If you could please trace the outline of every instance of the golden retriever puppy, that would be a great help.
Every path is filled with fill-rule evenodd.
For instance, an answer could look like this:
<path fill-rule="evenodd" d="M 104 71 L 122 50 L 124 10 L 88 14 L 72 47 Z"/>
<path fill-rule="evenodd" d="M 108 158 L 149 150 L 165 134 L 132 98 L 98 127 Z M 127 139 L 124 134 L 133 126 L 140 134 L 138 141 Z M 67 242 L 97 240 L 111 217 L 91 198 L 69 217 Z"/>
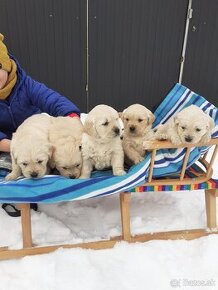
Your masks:
<path fill-rule="evenodd" d="M 143 141 L 149 140 L 153 137 L 152 124 L 155 119 L 155 117 L 150 110 L 148 110 L 145 106 L 138 104 L 133 104 L 124 110 L 121 114 L 121 118 L 124 124 L 124 131 L 122 140 L 125 157 L 125 162 L 129 165 L 136 164 L 144 160 L 145 155 L 146 151 L 143 147 Z"/>
<path fill-rule="evenodd" d="M 11 144 L 12 171 L 11 173 L 6 176 L 6 180 L 13 180 L 22 175 L 29 178 L 39 178 L 43 176 L 48 173 L 48 161 L 51 156 L 52 152 L 52 147 L 49 142 L 48 138 L 48 134 L 50 123 L 50 116 L 42 114 L 38 114 L 28 118 L 18 127 L 17 131 L 13 134 Z"/>
<path fill-rule="evenodd" d="M 61 117 L 53 117 L 51 121 L 51 125 L 49 133 L 49 140 L 53 147 L 53 152 L 51 158 L 49 162 L 51 168 L 56 168 L 62 176 L 70 178 L 79 178 L 81 171 L 82 163 L 81 141 L 83 130 L 83 126 L 79 118 Z"/>
<path fill-rule="evenodd" d="M 124 154 L 120 137 L 120 127 L 119 116 L 117 111 L 111 107 L 106 105 L 98 105 L 91 110 L 88 114 L 84 124 L 84 129 L 85 131 L 82 138 L 82 143 L 83 165 L 81 176 L 81 178 L 89 178 L 93 169 L 102 170 L 112 167 L 113 173 L 115 175 L 125 175 L 124 166 Z"/>
<path fill-rule="evenodd" d="M 177 113 L 175 117 L 170 118 L 166 123 L 158 126 L 155 133 L 155 139 L 160 140 L 170 140 L 173 144 L 178 145 L 184 143 L 188 143 L 192 144 L 200 142 L 204 143 L 209 141 L 211 138 L 211 134 L 212 130 L 215 126 L 214 121 L 210 116 L 205 113 L 198 107 L 194 105 L 190 105 L 192 106 L 187 107 L 178 113 Z"/>

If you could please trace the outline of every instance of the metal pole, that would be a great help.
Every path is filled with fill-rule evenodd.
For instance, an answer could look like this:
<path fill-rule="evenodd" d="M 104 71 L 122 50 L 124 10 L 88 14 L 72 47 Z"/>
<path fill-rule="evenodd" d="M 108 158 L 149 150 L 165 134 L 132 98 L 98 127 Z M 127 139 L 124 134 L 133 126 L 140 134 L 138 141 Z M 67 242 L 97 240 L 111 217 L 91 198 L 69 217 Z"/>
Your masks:
<path fill-rule="evenodd" d="M 186 24 L 184 38 L 183 42 L 183 46 L 181 58 L 180 64 L 179 81 L 177 81 L 181 84 L 182 83 L 183 73 L 185 59 L 187 43 L 188 38 L 189 26 L 190 20 L 192 17 L 192 11 L 193 13 L 192 4 L 192 0 L 189 0 L 188 8 L 187 11 Z"/>
<path fill-rule="evenodd" d="M 87 27 L 86 32 L 86 89 L 86 96 L 87 104 L 86 111 L 88 114 L 89 108 L 89 0 L 86 1 L 87 5 L 86 18 L 87 24 L 86 22 Z"/>

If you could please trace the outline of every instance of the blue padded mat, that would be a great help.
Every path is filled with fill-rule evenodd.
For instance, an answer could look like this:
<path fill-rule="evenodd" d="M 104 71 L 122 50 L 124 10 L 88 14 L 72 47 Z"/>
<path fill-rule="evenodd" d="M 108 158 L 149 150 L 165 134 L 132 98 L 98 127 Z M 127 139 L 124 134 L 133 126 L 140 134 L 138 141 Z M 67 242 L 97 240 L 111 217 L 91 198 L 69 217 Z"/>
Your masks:
<path fill-rule="evenodd" d="M 110 171 L 94 172 L 91 179 L 70 179 L 60 176 L 46 176 L 40 179 L 36 179 L 20 178 L 15 181 L 5 181 L 4 178 L 7 173 L 5 170 L 0 170 L 0 202 L 10 202 L 19 203 L 23 202 L 52 203 L 83 199 L 98 196 L 103 196 L 130 190 L 144 183 L 148 176 L 148 169 L 150 161 L 150 155 L 147 155 L 144 161 L 139 164 L 132 166 L 124 176 L 113 176 Z M 193 104 L 198 106 L 215 120 L 216 127 L 213 131 L 213 138 L 218 137 L 218 111 L 216 107 L 205 100 L 202 96 L 198 95 L 180 84 L 176 84 L 156 110 L 155 113 L 156 119 L 154 123 L 154 127 L 161 123 L 166 122 L 169 118 L 189 105 Z M 165 150 L 158 150 L 154 166 L 154 176 L 162 176 L 181 171 L 182 164 L 185 152 L 185 149 L 173 149 Z M 200 148 L 194 148 L 191 152 L 188 164 L 189 167 L 194 163 L 207 148 L 202 147 Z"/>

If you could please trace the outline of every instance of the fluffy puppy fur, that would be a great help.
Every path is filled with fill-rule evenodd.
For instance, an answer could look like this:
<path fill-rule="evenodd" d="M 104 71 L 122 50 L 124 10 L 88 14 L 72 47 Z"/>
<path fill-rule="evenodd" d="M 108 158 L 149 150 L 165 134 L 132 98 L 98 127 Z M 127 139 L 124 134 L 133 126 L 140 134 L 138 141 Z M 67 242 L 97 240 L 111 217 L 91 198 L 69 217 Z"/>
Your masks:
<path fill-rule="evenodd" d="M 125 175 L 124 166 L 124 155 L 121 141 L 120 136 L 120 127 L 119 116 L 116 110 L 109 106 L 105 105 L 98 105 L 91 110 L 87 116 L 85 121 L 84 126 L 85 133 L 83 134 L 82 141 L 83 166 L 82 171 L 81 178 L 89 178 L 93 169 L 101 170 L 112 167 L 113 173 L 115 175 Z"/>
<path fill-rule="evenodd" d="M 160 140 L 170 140 L 173 144 L 178 145 L 184 143 L 188 143 L 192 144 L 200 142 L 207 143 L 211 138 L 211 134 L 212 130 L 215 126 L 214 121 L 210 116 L 205 113 L 198 107 L 194 105 L 192 105 L 179 112 L 176 116 L 171 118 L 164 124 L 158 125 L 155 135 L 155 139 Z"/>
<path fill-rule="evenodd" d="M 125 155 L 125 162 L 129 165 L 136 164 L 140 162 L 144 159 L 146 150 L 143 147 L 143 142 L 152 138 L 153 132 L 151 128 L 152 124 L 155 119 L 155 117 L 150 110 L 148 110 L 145 106 L 138 104 L 133 104 L 124 110 L 121 114 L 121 118 L 124 124 L 123 142 L 123 147 Z"/>
<path fill-rule="evenodd" d="M 81 172 L 82 164 L 81 141 L 83 130 L 83 126 L 79 118 L 61 117 L 53 117 L 51 121 L 51 126 L 49 132 L 49 140 L 53 147 L 53 153 L 49 162 L 51 168 L 56 168 L 62 176 L 70 178 L 79 178 Z"/>
<path fill-rule="evenodd" d="M 49 142 L 48 138 L 48 134 L 50 123 L 50 116 L 42 114 L 38 114 L 30 117 L 27 119 L 18 127 L 17 131 L 13 134 L 11 144 L 12 171 L 11 173 L 6 176 L 6 180 L 13 180 L 22 175 L 29 178 L 39 178 L 43 176 L 48 173 L 48 161 L 51 156 L 52 152 L 52 147 Z"/>

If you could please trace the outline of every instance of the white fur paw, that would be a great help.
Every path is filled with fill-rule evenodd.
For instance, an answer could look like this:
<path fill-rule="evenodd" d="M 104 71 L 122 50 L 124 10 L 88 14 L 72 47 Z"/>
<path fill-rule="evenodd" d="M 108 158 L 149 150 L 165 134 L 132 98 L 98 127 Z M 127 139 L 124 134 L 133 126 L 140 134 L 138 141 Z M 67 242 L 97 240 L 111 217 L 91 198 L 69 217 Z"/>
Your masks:
<path fill-rule="evenodd" d="M 85 179 L 90 178 L 90 175 L 80 175 L 79 179 Z"/>
<path fill-rule="evenodd" d="M 167 140 L 168 139 L 168 135 L 163 133 L 157 133 L 159 132 L 155 133 L 155 137 L 156 139 L 161 141 L 162 140 Z"/>
<path fill-rule="evenodd" d="M 211 136 L 209 135 L 205 135 L 207 136 L 203 136 L 200 141 L 200 142 L 204 143 L 208 143 L 211 139 Z"/>
<path fill-rule="evenodd" d="M 126 174 L 126 172 L 122 169 L 117 169 L 113 171 L 113 174 L 117 176 L 121 176 Z"/>
<path fill-rule="evenodd" d="M 14 173 L 12 172 L 8 174 L 5 178 L 6 181 L 14 180 L 18 178 L 18 176 Z"/>
<path fill-rule="evenodd" d="M 182 143 L 179 137 L 173 136 L 171 136 L 171 141 L 174 145 L 178 145 L 182 144 Z"/>
<path fill-rule="evenodd" d="M 143 144 L 143 148 L 146 150 L 152 149 L 152 147 L 154 143 L 154 141 L 144 141 Z"/>
<path fill-rule="evenodd" d="M 133 160 L 135 165 L 136 164 L 137 164 L 143 161 L 144 159 L 145 158 L 140 156 L 138 157 Z"/>

